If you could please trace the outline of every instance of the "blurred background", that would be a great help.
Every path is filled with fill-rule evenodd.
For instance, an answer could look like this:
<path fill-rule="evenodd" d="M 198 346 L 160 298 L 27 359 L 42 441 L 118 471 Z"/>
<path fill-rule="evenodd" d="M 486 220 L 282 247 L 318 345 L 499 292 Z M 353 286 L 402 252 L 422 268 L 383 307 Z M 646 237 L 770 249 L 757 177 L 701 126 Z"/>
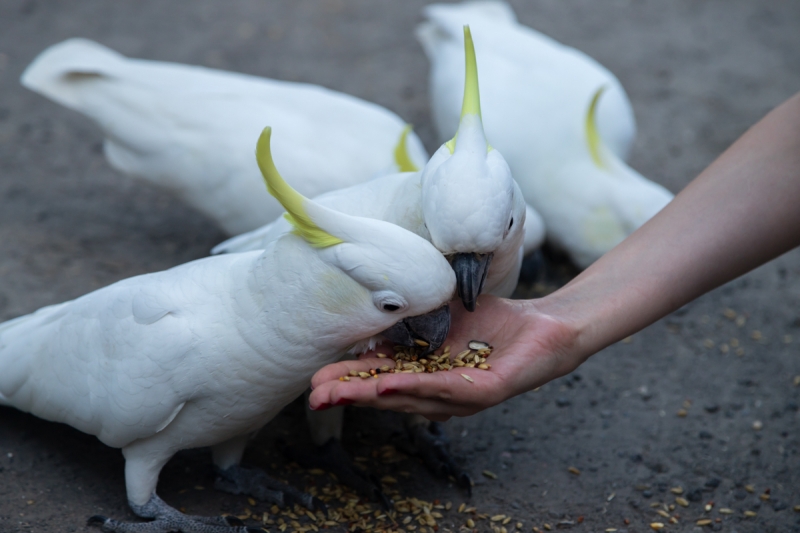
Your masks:
<path fill-rule="evenodd" d="M 454 452 L 463 456 L 477 484 L 472 502 L 491 513 L 505 513 L 523 522 L 525 532 L 546 523 L 590 531 L 612 528 L 642 531 L 657 518 L 651 502 L 673 503 L 670 487 L 680 486 L 694 496 L 671 531 L 693 531 L 697 518 L 722 519 L 710 527 L 725 531 L 800 531 L 800 454 L 800 389 L 792 381 L 800 372 L 800 254 L 796 251 L 710 294 L 642 332 L 596 356 L 576 373 L 478 416 L 447 423 Z M 0 320 L 12 318 L 80 295 L 126 277 L 161 270 L 203 256 L 225 236 L 214 224 L 167 194 L 112 170 L 103 158 L 100 131 L 86 119 L 20 87 L 22 70 L 46 47 L 69 37 L 86 36 L 131 57 L 195 64 L 284 80 L 315 83 L 378 103 L 411 122 L 431 153 L 437 147 L 428 105 L 428 63 L 412 33 L 425 2 L 377 0 L 211 1 L 1 0 L 0 5 Z M 592 56 L 618 76 L 634 105 L 639 131 L 629 163 L 642 174 L 677 193 L 755 121 L 800 89 L 800 3 L 775 1 L 533 0 L 511 2 L 521 22 Z M 46 423 L 6 408 L 0 410 L 0 531 L 80 531 L 91 513 L 128 518 L 119 452 L 64 426 Z M 239 512 L 249 504 L 242 498 L 182 487 L 211 486 L 211 471 L 205 454 L 189 452 L 175 459 L 162 473 L 162 497 L 195 513 Z M 365 455 L 392 433 L 392 415 L 352 410 L 350 449 Z M 414 474 L 401 482 L 401 490 L 415 496 L 459 502 L 466 497 L 445 482 L 433 482 L 414 458 L 402 467 Z M 250 458 L 281 463 L 273 436 L 306 440 L 305 429 L 286 416 L 275 421 Z M 732 516 L 703 511 L 709 500 L 735 511 Z M 735 339 L 743 354 L 721 350 Z M 455 516 L 449 528 L 457 530 L 464 520 Z M 480 475 L 485 468 L 497 474 L 497 480 Z"/>

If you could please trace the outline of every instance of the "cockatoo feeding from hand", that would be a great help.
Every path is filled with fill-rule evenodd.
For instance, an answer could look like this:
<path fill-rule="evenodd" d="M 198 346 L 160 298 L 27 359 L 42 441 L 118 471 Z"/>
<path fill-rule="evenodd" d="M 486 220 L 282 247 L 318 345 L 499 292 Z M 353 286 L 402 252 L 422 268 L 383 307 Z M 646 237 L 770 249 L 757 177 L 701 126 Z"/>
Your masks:
<path fill-rule="evenodd" d="M 421 171 L 383 176 L 364 183 L 316 197 L 315 202 L 345 213 L 392 222 L 430 241 L 450 260 L 457 277 L 459 293 L 466 308 L 473 311 L 481 291 L 507 298 L 517 285 L 524 243 L 532 249 L 538 248 L 544 239 L 544 226 L 538 214 L 526 205 L 521 192 L 499 150 L 490 145 L 484 132 L 475 51 L 469 28 L 461 28 L 465 41 L 459 45 L 464 54 L 452 59 L 466 74 L 462 78 L 462 94 L 454 95 L 455 102 L 461 102 L 461 111 L 454 137 L 440 147 Z M 215 247 L 212 253 L 227 253 L 261 249 L 292 229 L 288 221 L 279 219 L 271 224 L 228 240 Z"/>
<path fill-rule="evenodd" d="M 22 85 L 92 119 L 103 130 L 106 157 L 114 168 L 168 190 L 216 222 L 228 234 L 235 235 L 258 228 L 279 216 L 283 209 L 266 191 L 252 155 L 252 138 L 257 138 L 266 123 L 280 133 L 273 150 L 278 165 L 302 194 L 310 197 L 355 184 L 386 173 L 419 168 L 429 159 L 419 139 L 397 115 L 373 103 L 315 85 L 278 81 L 195 66 L 128 58 L 93 41 L 75 38 L 52 46 L 40 54 L 22 74 Z M 407 159 L 398 162 L 392 158 L 398 141 L 406 147 Z"/>
<path fill-rule="evenodd" d="M 503 154 L 528 203 L 538 211 L 544 220 L 548 240 L 566 251 L 578 266 L 586 267 L 629 235 L 668 203 L 674 196 L 663 187 L 645 179 L 623 162 L 636 131 L 631 106 L 619 82 L 610 72 L 588 56 L 518 23 L 512 9 L 506 3 L 489 1 L 430 5 L 423 10 L 427 20 L 418 28 L 417 35 L 431 63 L 431 90 L 434 121 L 443 139 L 459 121 L 459 110 L 453 101 L 463 82 L 463 73 L 456 63 L 460 48 L 461 27 L 468 23 L 480 44 L 478 58 L 483 76 L 484 127 L 493 146 Z"/>
<path fill-rule="evenodd" d="M 270 129 L 263 131 L 256 153 L 271 192 L 287 210 L 294 229 L 262 251 L 205 258 L 162 272 L 130 278 L 71 301 L 0 324 L 0 402 L 49 420 L 61 422 L 98 437 L 105 444 L 123 449 L 128 500 L 136 515 L 154 520 L 147 524 L 129 524 L 97 516 L 89 520 L 107 532 L 151 532 L 218 533 L 247 530 L 223 518 L 187 517 L 160 500 L 155 492 L 159 471 L 180 449 L 209 446 L 225 484 L 240 492 L 254 488 L 259 496 L 269 496 L 271 487 L 255 483 L 266 474 L 238 467 L 248 437 L 308 387 L 312 373 L 357 345 L 366 347 L 387 328 L 438 348 L 449 329 L 449 302 L 455 292 L 455 278 L 449 263 L 428 241 L 390 223 L 342 214 L 308 200 L 289 187 L 273 165 L 269 147 Z"/>
<path fill-rule="evenodd" d="M 477 65 L 474 48 L 469 28 L 463 28 L 465 61 L 459 56 L 457 63 L 465 72 L 461 113 L 455 136 L 440 147 L 421 172 L 384 176 L 365 183 L 316 197 L 315 202 L 349 214 L 384 220 L 401 226 L 429 240 L 449 259 L 456 274 L 460 296 L 467 309 L 474 310 L 481 291 L 508 298 L 516 287 L 522 260 L 523 240 L 536 249 L 545 237 L 541 217 L 525 205 L 521 192 L 500 152 L 490 146 L 483 131 Z M 319 455 L 312 458 L 313 464 L 334 470 L 339 479 L 373 497 L 381 498 L 378 487 L 356 475 L 348 466 L 347 456 L 341 449 L 342 409 L 308 413 L 312 438 L 319 447 Z M 440 473 L 456 477 L 461 485 L 469 490 L 470 480 L 441 444 L 445 438 L 442 429 L 419 416 L 406 417 L 406 425 L 422 456 Z M 258 230 L 236 237 L 217 246 L 215 253 L 261 250 L 293 228 L 287 220 L 279 219 L 273 223 Z"/>

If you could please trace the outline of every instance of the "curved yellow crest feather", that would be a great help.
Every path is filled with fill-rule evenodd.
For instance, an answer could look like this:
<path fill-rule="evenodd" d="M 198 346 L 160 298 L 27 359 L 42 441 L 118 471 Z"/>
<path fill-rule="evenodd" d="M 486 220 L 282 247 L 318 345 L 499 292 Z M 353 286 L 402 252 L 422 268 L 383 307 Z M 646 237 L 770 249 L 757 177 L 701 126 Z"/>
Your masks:
<path fill-rule="evenodd" d="M 599 100 L 606 88 L 605 86 L 601 86 L 594 94 L 587 112 L 585 123 L 585 127 L 588 146 L 592 160 L 598 168 L 606 170 L 608 167 L 602 155 L 602 140 L 598 131 L 596 121 L 597 108 Z"/>
<path fill-rule="evenodd" d="M 271 127 L 266 127 L 259 137 L 256 149 L 256 158 L 267 187 L 270 194 L 278 200 L 287 211 L 283 216 L 292 224 L 295 233 L 301 236 L 311 245 L 318 248 L 322 248 L 340 244 L 344 241 L 326 232 L 315 223 L 308 214 L 304 206 L 308 200 L 289 185 L 281 176 L 275 166 L 271 154 L 270 145 Z"/>
<path fill-rule="evenodd" d="M 394 151 L 394 156 L 395 162 L 400 172 L 415 172 L 420 169 L 413 163 L 407 150 L 407 139 L 408 135 L 413 129 L 411 124 L 406 124 L 402 132 Z"/>
<path fill-rule="evenodd" d="M 473 114 L 481 117 L 480 95 L 479 90 L 477 64 L 473 41 L 469 26 L 465 24 L 464 29 L 465 65 L 465 80 L 464 93 L 460 118 L 463 119 L 466 115 Z M 452 154 L 455 150 L 457 134 L 453 138 L 445 143 Z M 487 150 L 491 150 L 491 147 L 487 145 Z"/>

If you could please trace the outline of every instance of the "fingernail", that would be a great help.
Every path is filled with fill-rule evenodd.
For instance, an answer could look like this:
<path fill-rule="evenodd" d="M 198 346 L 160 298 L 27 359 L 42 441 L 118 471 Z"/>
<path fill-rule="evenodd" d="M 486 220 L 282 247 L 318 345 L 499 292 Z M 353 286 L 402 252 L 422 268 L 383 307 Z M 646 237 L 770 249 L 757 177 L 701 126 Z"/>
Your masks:
<path fill-rule="evenodd" d="M 342 398 L 332 404 L 338 406 L 349 405 L 355 403 L 355 401 L 350 399 Z"/>
<path fill-rule="evenodd" d="M 315 407 L 309 404 L 310 409 L 314 411 L 319 411 L 329 409 L 332 405 L 328 403 L 324 403 Z"/>
<path fill-rule="evenodd" d="M 394 394 L 398 392 L 397 390 L 389 388 L 379 392 L 378 395 L 381 396 Z"/>

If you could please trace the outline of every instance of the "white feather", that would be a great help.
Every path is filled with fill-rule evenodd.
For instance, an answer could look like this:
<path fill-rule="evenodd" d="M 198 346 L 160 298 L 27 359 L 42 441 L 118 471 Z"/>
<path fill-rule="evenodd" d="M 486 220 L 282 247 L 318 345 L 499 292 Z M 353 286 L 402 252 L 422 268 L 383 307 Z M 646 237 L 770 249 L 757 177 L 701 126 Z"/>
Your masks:
<path fill-rule="evenodd" d="M 490 15 L 511 11 L 507 4 L 495 2 L 469 2 L 461 4 L 437 4 L 427 6 L 424 11 L 427 21 L 418 28 L 417 35 L 431 62 L 431 91 L 434 120 L 442 139 L 446 139 L 459 120 L 460 108 L 455 100 L 463 85 L 464 76 L 460 61 L 463 25 L 469 24 L 476 43 L 476 52 L 481 78 L 481 97 L 486 135 L 492 145 L 503 154 L 528 203 L 542 216 L 549 240 L 567 251 L 578 265 L 585 267 L 609 250 L 661 209 L 673 197 L 669 191 L 641 176 L 624 163 L 635 134 L 635 125 L 631 105 L 619 81 L 605 68 L 584 53 L 563 45 L 544 35 L 517 23 L 513 17 Z M 584 121 L 593 95 L 600 87 L 605 87 L 597 112 L 598 130 L 605 146 L 606 169 L 599 169 L 590 158 Z"/>
<path fill-rule="evenodd" d="M 50 47 L 37 57 L 21 76 L 22 85 L 95 120 L 106 136 L 105 153 L 112 166 L 125 173 L 167 189 L 209 217 L 232 236 L 256 228 L 276 218 L 283 210 L 267 193 L 253 157 L 252 139 L 256 139 L 265 126 L 272 126 L 275 136 L 273 150 L 276 163 L 301 193 L 309 197 L 371 179 L 377 175 L 397 171 L 393 152 L 405 125 L 397 115 L 377 105 L 315 85 L 277 81 L 201 67 L 127 58 L 95 42 L 83 39 L 71 39 Z M 420 169 L 428 157 L 418 137 L 412 132 L 406 139 L 410 158 Z"/>
<path fill-rule="evenodd" d="M 306 389 L 314 372 L 326 364 L 336 361 L 355 344 L 369 344 L 372 338 L 402 318 L 426 313 L 448 303 L 455 289 L 455 277 L 447 261 L 426 241 L 392 224 L 331 213 L 326 230 L 349 236 L 344 243 L 326 248 L 313 248 L 296 235 L 282 236 L 263 251 L 206 258 L 165 271 L 131 278 L 73 300 L 0 324 L 0 401 L 45 419 L 66 423 L 124 451 L 129 500 L 136 505 L 145 504 L 154 492 L 160 467 L 179 449 L 223 444 L 259 429 L 283 407 Z M 392 292 L 408 304 L 398 312 L 383 311 L 376 297 Z M 225 457 L 241 456 L 241 450 L 232 449 Z"/>

